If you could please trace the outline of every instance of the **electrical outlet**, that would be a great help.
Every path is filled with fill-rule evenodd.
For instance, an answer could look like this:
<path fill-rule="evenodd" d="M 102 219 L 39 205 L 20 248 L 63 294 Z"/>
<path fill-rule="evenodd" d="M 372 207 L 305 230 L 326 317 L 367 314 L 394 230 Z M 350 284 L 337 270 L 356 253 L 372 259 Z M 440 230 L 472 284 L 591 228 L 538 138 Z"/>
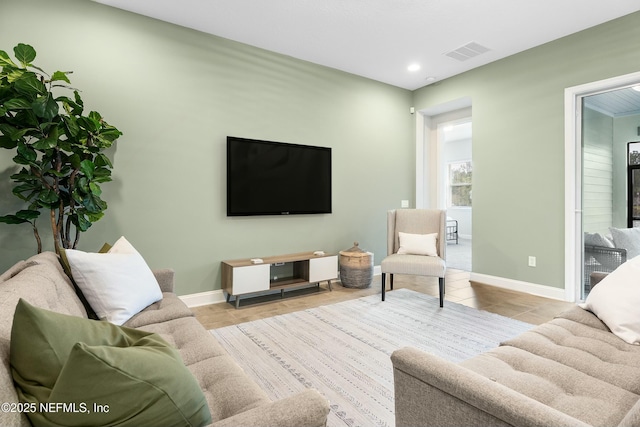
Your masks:
<path fill-rule="evenodd" d="M 536 267 L 536 263 L 537 261 L 535 256 L 529 256 L 528 259 L 528 266 L 531 267 Z"/>
<path fill-rule="evenodd" d="M 409 206 L 409 201 L 407 200 L 401 200 L 401 207 L 404 208 L 408 208 Z"/>

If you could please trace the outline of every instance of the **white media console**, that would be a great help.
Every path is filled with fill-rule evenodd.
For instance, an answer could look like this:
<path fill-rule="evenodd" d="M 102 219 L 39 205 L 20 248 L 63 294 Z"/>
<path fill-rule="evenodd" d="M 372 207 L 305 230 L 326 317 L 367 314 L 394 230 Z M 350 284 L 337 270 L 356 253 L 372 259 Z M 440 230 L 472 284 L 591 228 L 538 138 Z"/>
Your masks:
<path fill-rule="evenodd" d="M 331 291 L 331 281 L 338 278 L 338 255 L 325 254 L 321 252 L 306 252 L 301 253 L 267 257 L 260 259 L 246 259 L 222 261 L 222 288 L 227 294 L 227 302 L 230 301 L 231 296 L 235 296 L 235 308 L 239 307 L 240 297 L 268 291 L 280 291 L 282 296 L 286 289 L 296 288 L 327 281 Z M 277 273 L 278 268 L 285 268 L 285 272 L 282 276 Z"/>

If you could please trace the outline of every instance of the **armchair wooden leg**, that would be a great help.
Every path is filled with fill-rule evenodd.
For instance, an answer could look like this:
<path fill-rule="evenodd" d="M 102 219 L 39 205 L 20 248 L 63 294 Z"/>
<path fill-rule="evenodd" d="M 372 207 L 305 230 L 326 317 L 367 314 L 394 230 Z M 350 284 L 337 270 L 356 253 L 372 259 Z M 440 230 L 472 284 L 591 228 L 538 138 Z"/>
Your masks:
<path fill-rule="evenodd" d="M 385 289 L 386 285 L 385 282 L 385 278 L 386 274 L 384 273 L 382 273 L 381 283 L 382 283 L 381 287 L 381 291 L 382 301 L 385 301 Z"/>
<path fill-rule="evenodd" d="M 392 274 L 390 274 L 390 290 L 393 290 L 393 279 L 394 275 Z"/>
<path fill-rule="evenodd" d="M 440 307 L 443 307 L 444 294 L 445 290 L 445 279 L 441 277 L 440 279 L 439 277 L 439 291 Z"/>

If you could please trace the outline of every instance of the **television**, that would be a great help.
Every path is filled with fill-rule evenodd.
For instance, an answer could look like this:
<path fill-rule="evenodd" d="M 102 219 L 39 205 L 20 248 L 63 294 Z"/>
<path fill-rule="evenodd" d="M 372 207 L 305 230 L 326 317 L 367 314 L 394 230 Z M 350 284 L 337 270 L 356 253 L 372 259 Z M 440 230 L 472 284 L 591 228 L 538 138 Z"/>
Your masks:
<path fill-rule="evenodd" d="M 332 211 L 331 148 L 242 138 L 227 136 L 227 216 L 278 215 L 309 214 L 326 214 Z"/>

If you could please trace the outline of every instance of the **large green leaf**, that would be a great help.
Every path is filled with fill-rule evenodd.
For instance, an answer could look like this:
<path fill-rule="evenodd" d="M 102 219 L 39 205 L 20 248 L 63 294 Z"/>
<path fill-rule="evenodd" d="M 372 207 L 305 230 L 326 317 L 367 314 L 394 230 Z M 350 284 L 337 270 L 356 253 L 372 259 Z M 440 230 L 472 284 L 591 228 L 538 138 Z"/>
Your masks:
<path fill-rule="evenodd" d="M 5 216 L 0 216 L 0 223 L 13 224 L 20 224 L 24 223 L 29 222 L 28 220 L 17 217 L 19 216 L 13 215 L 3 215 Z"/>
<path fill-rule="evenodd" d="M 57 138 L 53 137 L 49 137 L 38 140 L 31 145 L 34 149 L 43 151 L 51 149 L 57 146 L 58 141 Z"/>
<path fill-rule="evenodd" d="M 82 116 L 77 119 L 79 124 L 81 128 L 85 129 L 92 133 L 93 133 L 97 132 L 100 127 L 100 123 L 96 120 L 91 118 L 91 117 Z"/>
<path fill-rule="evenodd" d="M 17 147 L 17 150 L 18 154 L 28 161 L 31 162 L 35 161 L 37 157 L 37 153 L 30 147 L 23 143 L 19 143 Z"/>
<path fill-rule="evenodd" d="M 25 74 L 25 70 L 16 68 L 12 68 L 11 70 L 8 70 L 7 75 L 7 79 L 9 83 L 12 83 L 20 79 Z"/>
<path fill-rule="evenodd" d="M 15 186 L 12 191 L 16 196 L 25 192 L 36 191 L 42 188 L 41 187 L 41 186 L 35 183 L 31 182 L 28 182 Z"/>
<path fill-rule="evenodd" d="M 54 118 L 58 113 L 58 104 L 54 99 L 51 93 L 48 93 L 43 96 L 39 97 L 31 104 L 34 111 L 37 116 L 42 118 L 46 120 L 50 120 Z"/>
<path fill-rule="evenodd" d="M 90 228 L 92 224 L 90 220 L 83 215 L 79 214 L 75 216 L 76 220 L 74 223 L 82 233 L 86 231 Z"/>
<path fill-rule="evenodd" d="M 98 183 L 94 182 L 90 182 L 89 185 L 89 187 L 92 193 L 93 194 L 99 197 L 101 196 L 102 192 L 102 191 Z"/>
<path fill-rule="evenodd" d="M 36 52 L 32 46 L 23 43 L 19 43 L 18 45 L 14 47 L 14 52 L 16 59 L 22 63 L 24 67 L 31 65 L 31 62 L 36 58 Z"/>
<path fill-rule="evenodd" d="M 4 107 L 8 110 L 14 111 L 19 110 L 29 109 L 32 108 L 30 102 L 23 98 L 15 98 L 13 99 L 8 100 L 4 103 Z"/>
<path fill-rule="evenodd" d="M 61 117 L 64 124 L 65 129 L 65 133 L 66 133 L 68 137 L 72 138 L 77 136 L 80 130 L 75 117 L 73 116 L 69 116 L 63 115 Z"/>
<path fill-rule="evenodd" d="M 65 72 L 57 71 L 55 72 L 54 72 L 51 78 L 51 81 L 64 81 L 68 83 L 70 83 L 70 81 Z"/>
<path fill-rule="evenodd" d="M 97 196 L 89 192 L 83 199 L 83 205 L 87 210 L 88 212 L 92 213 L 96 213 L 100 212 L 106 208 L 106 204 Z"/>
<path fill-rule="evenodd" d="M 40 179 L 39 178 L 28 172 L 23 168 L 21 172 L 19 173 L 13 174 L 9 177 L 13 180 L 17 182 L 22 182 L 37 181 Z"/>
<path fill-rule="evenodd" d="M 92 179 L 94 174 L 95 168 L 95 164 L 90 160 L 86 160 L 86 159 L 80 162 L 80 170 L 85 174 L 88 179 Z"/>
<path fill-rule="evenodd" d="M 37 96 L 38 95 L 44 95 L 47 91 L 45 85 L 38 78 L 34 73 L 25 73 L 21 78 L 15 81 L 15 87 L 18 92 L 27 95 Z"/>
<path fill-rule="evenodd" d="M 48 189 L 46 190 L 41 192 L 38 196 L 38 200 L 46 204 L 53 204 L 58 202 L 59 198 L 57 193 L 52 189 Z"/>
<path fill-rule="evenodd" d="M 41 212 L 37 210 L 21 210 L 16 213 L 16 217 L 26 220 L 32 220 L 38 218 Z"/>
<path fill-rule="evenodd" d="M 0 148 L 13 149 L 16 147 L 18 142 L 13 140 L 9 137 L 4 135 L 0 135 Z"/>
<path fill-rule="evenodd" d="M 0 50 L 0 66 L 4 67 L 6 66 L 13 67 L 17 67 L 17 65 L 13 62 L 5 51 Z"/>
<path fill-rule="evenodd" d="M 83 106 L 65 96 L 56 97 L 56 101 L 61 102 L 66 112 L 73 117 L 81 115 L 83 111 Z"/>

